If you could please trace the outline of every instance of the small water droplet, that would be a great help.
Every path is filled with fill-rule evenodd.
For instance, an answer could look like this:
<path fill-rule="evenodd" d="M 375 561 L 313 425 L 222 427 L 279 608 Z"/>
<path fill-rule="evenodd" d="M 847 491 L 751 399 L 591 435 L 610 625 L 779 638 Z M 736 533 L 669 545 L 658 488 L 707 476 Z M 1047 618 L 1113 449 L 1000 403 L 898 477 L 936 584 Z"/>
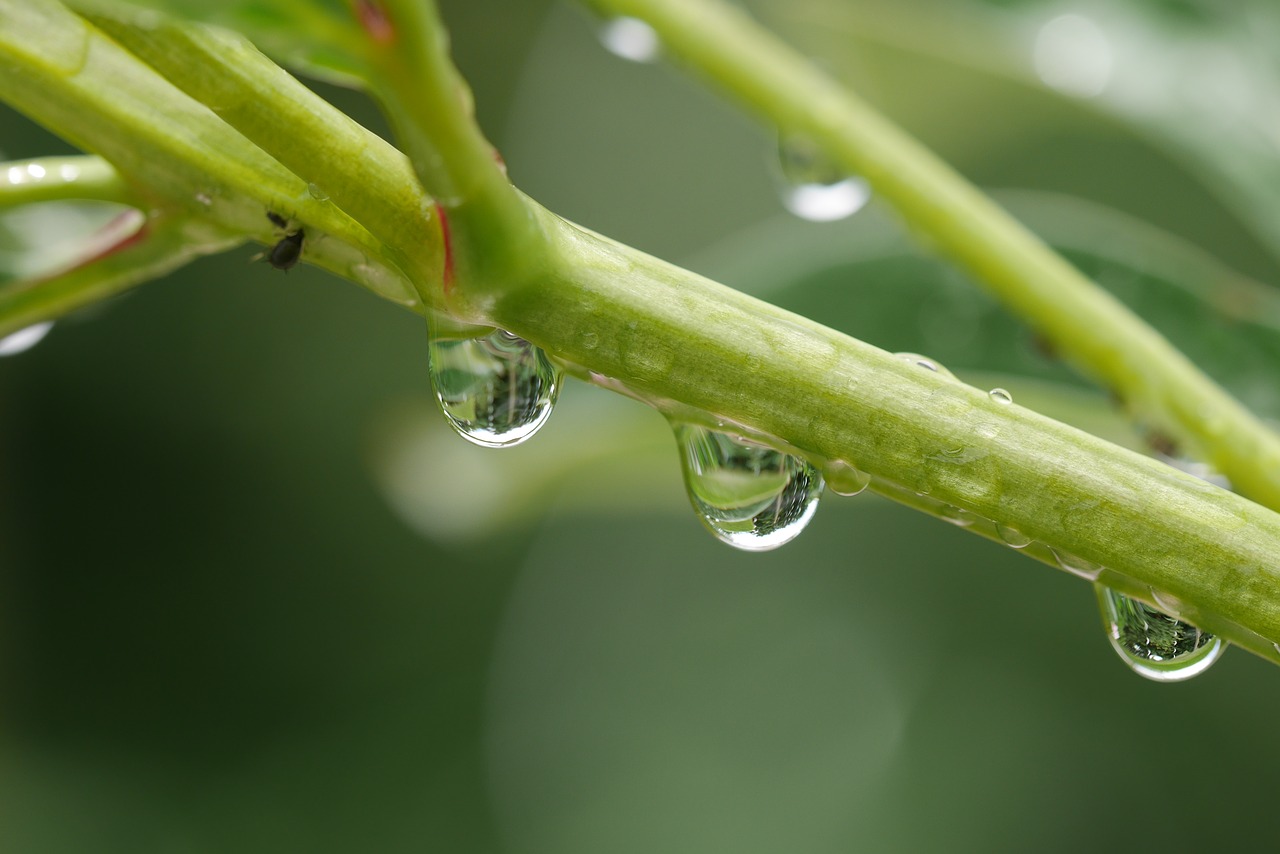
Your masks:
<path fill-rule="evenodd" d="M 213 201 L 212 197 L 209 193 L 203 192 L 199 192 L 194 196 L 195 202 L 201 207 L 207 209 L 212 207 Z"/>
<path fill-rule="evenodd" d="M 932 372 L 934 372 L 946 377 L 954 379 L 952 372 L 935 360 L 916 353 L 908 352 L 900 352 L 895 354 L 900 360 Z"/>
<path fill-rule="evenodd" d="M 799 137 L 783 138 L 779 148 L 780 164 L 783 181 L 781 188 L 782 201 L 789 211 L 799 217 L 816 222 L 828 222 L 847 218 L 866 205 L 871 195 L 870 187 L 864 180 L 848 174 L 832 163 L 813 142 Z"/>
<path fill-rule="evenodd" d="M 587 350 L 593 350 L 598 346 L 600 339 L 599 334 L 593 331 L 587 331 L 582 334 L 581 339 L 583 348 Z"/>
<path fill-rule="evenodd" d="M 1006 544 L 1015 549 L 1021 549 L 1030 545 L 1034 540 L 1011 526 L 1000 524 L 996 524 L 996 530 L 997 534 Z"/>
<path fill-rule="evenodd" d="M 674 427 L 689 497 L 704 524 L 722 541 L 746 551 L 763 551 L 781 546 L 799 534 L 814 515 L 824 484 L 823 478 L 811 464 L 795 456 L 696 425 L 677 423 Z"/>
<path fill-rule="evenodd" d="M 310 196 L 318 201 L 326 201 L 329 199 L 329 195 L 317 184 L 312 182 L 307 184 L 307 191 Z"/>
<path fill-rule="evenodd" d="M 53 326 L 53 322 L 42 322 L 23 328 L 0 339 L 0 357 L 6 357 L 19 354 L 32 348 L 45 338 Z"/>
<path fill-rule="evenodd" d="M 1221 639 L 1148 605 L 1102 585 L 1097 585 L 1098 598 L 1109 640 L 1123 661 L 1138 674 L 1155 681 L 1166 682 L 1183 681 L 1208 669 L 1220 656 L 1227 646 Z"/>
<path fill-rule="evenodd" d="M 858 469 L 845 460 L 830 460 L 824 467 L 823 472 L 827 487 L 834 493 L 844 496 L 856 496 L 865 490 L 869 484 L 871 479 L 870 475 Z"/>
<path fill-rule="evenodd" d="M 968 527 L 976 523 L 980 517 L 976 514 L 964 509 L 951 505 L 945 505 L 940 510 L 938 517 L 959 527 Z"/>
<path fill-rule="evenodd" d="M 464 437 L 476 444 L 487 447 L 513 446 L 530 438 L 549 418 L 561 385 L 561 375 L 541 349 L 503 330 L 496 330 L 482 338 L 444 338 L 432 335 L 429 350 L 430 374 L 437 399 L 450 424 Z"/>
<path fill-rule="evenodd" d="M 659 57 L 661 50 L 661 41 L 656 31 L 647 23 L 635 18 L 622 16 L 606 21 L 599 29 L 599 38 L 605 49 L 616 56 L 636 63 L 651 63 Z"/>
<path fill-rule="evenodd" d="M 1012 395 L 1006 390 L 1002 388 L 994 388 L 989 391 L 989 397 L 995 402 L 999 404 L 1006 405 L 1013 403 Z"/>
<path fill-rule="evenodd" d="M 1066 571 L 1090 581 L 1096 581 L 1105 567 L 1088 561 L 1062 549 L 1050 547 L 1050 550 L 1054 555 L 1060 567 Z"/>

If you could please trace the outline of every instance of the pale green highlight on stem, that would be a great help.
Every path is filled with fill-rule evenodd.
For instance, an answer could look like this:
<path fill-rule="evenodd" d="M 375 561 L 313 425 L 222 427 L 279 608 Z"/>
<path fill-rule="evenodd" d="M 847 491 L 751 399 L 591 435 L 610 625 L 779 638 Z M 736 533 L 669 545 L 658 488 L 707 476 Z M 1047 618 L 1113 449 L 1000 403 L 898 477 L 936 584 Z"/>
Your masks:
<path fill-rule="evenodd" d="M 603 14 L 636 17 L 656 28 L 668 55 L 719 85 L 782 132 L 809 137 L 837 162 L 869 181 L 878 196 L 895 206 L 914 230 L 964 267 L 1080 367 L 1120 395 L 1136 415 L 1169 430 L 1226 475 L 1238 491 L 1274 508 L 1280 508 L 1280 438 L 1116 299 L 1095 285 L 913 138 L 723 0 L 585 0 Z"/>
<path fill-rule="evenodd" d="M 91 156 L 73 156 L 69 157 L 49 157 L 0 163 L 0 209 L 41 202 L 80 200 L 111 202 L 128 205 L 135 203 L 131 193 L 110 164 L 100 158 Z"/>

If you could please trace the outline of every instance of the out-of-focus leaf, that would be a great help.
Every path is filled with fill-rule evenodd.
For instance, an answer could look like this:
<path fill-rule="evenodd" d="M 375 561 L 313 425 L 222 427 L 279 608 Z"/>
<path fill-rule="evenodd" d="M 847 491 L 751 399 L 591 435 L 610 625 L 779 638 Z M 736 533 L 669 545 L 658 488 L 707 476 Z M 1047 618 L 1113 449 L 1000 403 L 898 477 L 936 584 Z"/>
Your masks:
<path fill-rule="evenodd" d="M 68 5 L 78 11 L 107 12 L 117 17 L 122 11 L 133 10 L 135 23 L 142 26 L 154 21 L 156 13 L 222 26 L 245 35 L 261 49 L 278 60 L 318 79 L 349 86 L 359 86 L 367 76 L 366 50 L 368 42 L 352 11 L 352 5 L 344 0 L 223 0 L 217 3 L 198 0 L 69 0 Z"/>

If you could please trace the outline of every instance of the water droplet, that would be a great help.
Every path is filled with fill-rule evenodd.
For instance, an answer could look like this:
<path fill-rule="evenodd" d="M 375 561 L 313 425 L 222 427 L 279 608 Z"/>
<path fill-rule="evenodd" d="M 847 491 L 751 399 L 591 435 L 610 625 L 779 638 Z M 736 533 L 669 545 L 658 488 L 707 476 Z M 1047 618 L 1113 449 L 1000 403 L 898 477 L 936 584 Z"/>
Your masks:
<path fill-rule="evenodd" d="M 976 523 L 980 517 L 976 514 L 964 509 L 951 505 L 944 505 L 939 512 L 940 518 L 959 527 L 968 527 Z"/>
<path fill-rule="evenodd" d="M 308 193 L 310 196 L 318 201 L 327 201 L 329 196 L 320 186 L 315 183 L 308 183 L 307 188 Z"/>
<path fill-rule="evenodd" d="M 997 534 L 1006 544 L 1015 549 L 1021 549 L 1027 547 L 1033 542 L 1033 538 L 1027 536 L 1012 526 L 1001 524 L 996 524 L 996 530 Z"/>
<path fill-rule="evenodd" d="M 1012 395 L 1006 390 L 1002 388 L 994 388 L 989 391 L 989 397 L 995 402 L 999 404 L 1006 405 L 1013 403 Z"/>
<path fill-rule="evenodd" d="M 954 379 L 952 372 L 935 360 L 916 353 L 908 352 L 900 352 L 895 354 L 900 360 L 932 372 L 937 373 L 943 376 Z"/>
<path fill-rule="evenodd" d="M 594 350 L 599 344 L 600 338 L 599 334 L 593 331 L 587 331 L 582 334 L 581 339 L 583 348 L 589 350 Z"/>
<path fill-rule="evenodd" d="M 1105 567 L 1088 561 L 1062 549 L 1050 547 L 1050 551 L 1052 552 L 1061 568 L 1073 574 L 1090 581 L 1096 581 Z"/>
<path fill-rule="evenodd" d="M 482 338 L 445 338 L 432 335 L 429 350 L 430 373 L 437 399 L 449 422 L 463 437 L 481 446 L 500 447 L 515 445 L 531 437 L 549 417 L 561 386 L 561 375 L 541 349 L 503 330 L 496 330 Z"/>
<path fill-rule="evenodd" d="M 811 464 L 795 456 L 699 426 L 676 423 L 674 427 L 688 494 L 696 511 L 713 534 L 726 543 L 747 551 L 761 551 L 775 548 L 791 540 L 803 530 L 815 512 L 824 484 L 823 478 Z"/>
<path fill-rule="evenodd" d="M 799 217 L 816 222 L 828 222 L 842 219 L 852 215 L 866 205 L 871 195 L 870 186 L 862 179 L 849 175 L 830 161 L 815 144 L 802 138 L 791 137 L 782 139 L 779 151 L 783 184 L 781 188 L 782 200 L 788 210 Z"/>
<path fill-rule="evenodd" d="M 53 322 L 42 322 L 26 327 L 0 339 L 0 357 L 4 357 L 16 355 L 30 349 L 44 339 L 53 326 Z"/>
<path fill-rule="evenodd" d="M 206 209 L 211 208 L 213 203 L 212 196 L 206 192 L 198 192 L 194 197 L 194 199 L 199 206 Z"/>
<path fill-rule="evenodd" d="M 599 39 L 606 50 L 619 57 L 633 62 L 644 63 L 654 62 L 659 56 L 661 49 L 661 41 L 656 31 L 647 23 L 638 19 L 624 16 L 614 18 L 604 23 L 599 30 Z"/>
<path fill-rule="evenodd" d="M 871 479 L 870 475 L 858 469 L 848 462 L 839 459 L 830 461 L 824 466 L 823 473 L 827 487 L 833 492 L 839 495 L 846 496 L 858 495 L 866 489 Z"/>
<path fill-rule="evenodd" d="M 1104 623 L 1111 644 L 1126 664 L 1138 674 L 1155 681 L 1166 682 L 1183 681 L 1208 669 L 1220 656 L 1227 646 L 1221 639 L 1146 604 L 1101 585 L 1096 586 Z"/>

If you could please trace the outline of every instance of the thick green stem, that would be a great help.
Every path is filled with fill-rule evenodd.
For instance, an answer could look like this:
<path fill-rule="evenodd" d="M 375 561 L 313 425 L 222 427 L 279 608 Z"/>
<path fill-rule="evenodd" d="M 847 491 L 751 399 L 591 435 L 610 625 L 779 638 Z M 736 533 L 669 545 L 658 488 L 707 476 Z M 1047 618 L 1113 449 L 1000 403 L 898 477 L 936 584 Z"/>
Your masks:
<path fill-rule="evenodd" d="M 579 374 L 601 385 L 630 393 L 673 415 L 743 432 L 798 451 L 820 466 L 841 459 L 875 476 L 878 490 L 896 500 L 958 507 L 1014 529 L 1052 548 L 1108 568 L 1106 579 L 1149 600 L 1152 589 L 1190 604 L 1187 616 L 1260 654 L 1280 661 L 1272 642 L 1280 639 L 1280 572 L 1273 558 L 1280 546 L 1280 515 L 1165 465 L 991 396 L 812 322 L 545 215 L 557 252 L 551 280 L 542 287 L 510 290 L 495 303 L 491 320 L 539 344 Z"/>
<path fill-rule="evenodd" d="M 642 18 L 657 30 L 667 51 L 680 62 L 718 84 L 783 133 L 807 136 L 841 165 L 868 180 L 879 197 L 891 203 L 924 239 L 957 261 L 1077 365 L 1124 398 L 1135 414 L 1174 434 L 1222 471 L 1239 492 L 1280 510 L 1280 438 L 1115 298 L 1095 285 L 918 142 L 724 0 L 586 0 L 602 13 Z"/>

